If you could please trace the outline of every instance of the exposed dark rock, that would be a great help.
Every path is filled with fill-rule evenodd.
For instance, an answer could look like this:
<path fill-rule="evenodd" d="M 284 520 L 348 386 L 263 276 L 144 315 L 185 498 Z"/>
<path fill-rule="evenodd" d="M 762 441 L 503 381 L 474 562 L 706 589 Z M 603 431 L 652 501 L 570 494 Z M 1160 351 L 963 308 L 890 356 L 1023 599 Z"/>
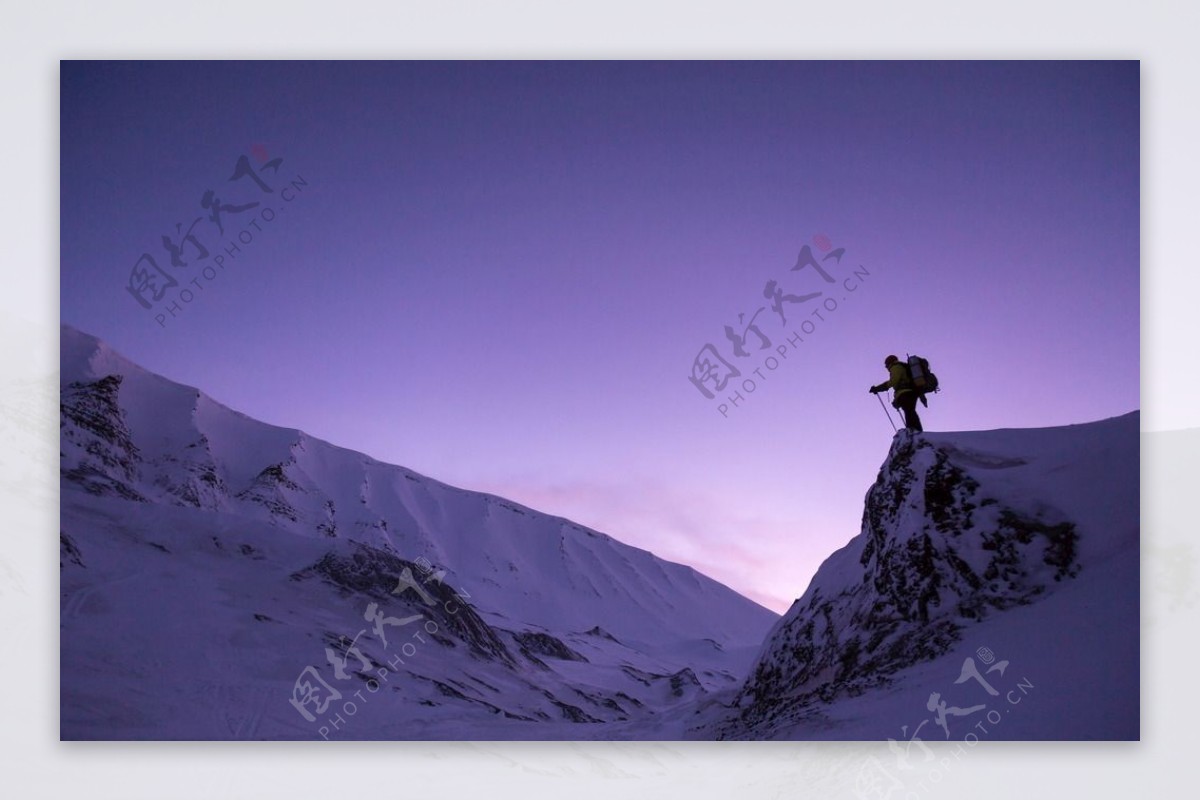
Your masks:
<path fill-rule="evenodd" d="M 421 592 L 400 582 L 404 574 L 418 582 L 424 571 L 419 565 L 400 558 L 389 552 L 359 543 L 349 543 L 349 554 L 331 552 L 309 567 L 292 574 L 292 580 L 306 580 L 316 577 L 335 587 L 344 595 L 356 594 L 388 605 L 390 617 L 402 614 L 389 610 L 393 607 L 408 607 L 404 615 L 423 614 L 436 624 L 438 631 L 450 634 L 466 644 L 480 658 L 500 660 L 515 667 L 516 662 L 497 634 L 475 611 L 464 596 L 440 581 L 420 583 Z"/>
<path fill-rule="evenodd" d="M 80 567 L 86 567 L 82 559 L 82 555 L 78 547 L 71 537 L 64 532 L 60 532 L 60 569 L 64 567 L 66 563 L 74 564 Z"/>
<path fill-rule="evenodd" d="M 288 499 L 288 493 L 304 493 L 303 489 L 287 475 L 284 465 L 280 463 L 266 467 L 255 477 L 250 486 L 236 494 L 237 499 L 259 504 L 267 509 L 270 513 L 295 522 L 299 520 L 299 513 Z"/>
<path fill-rule="evenodd" d="M 566 660 L 587 662 L 588 660 L 570 648 L 558 638 L 542 632 L 514 632 L 514 639 L 519 643 L 522 652 L 528 656 L 537 655 Z"/>
<path fill-rule="evenodd" d="M 1008 507 L 995 498 L 978 498 L 980 484 L 954 461 L 954 452 L 902 433 L 896 440 L 875 482 L 866 495 L 860 553 L 861 579 L 843 579 L 851 562 L 840 560 L 841 575 L 829 586 L 820 586 L 822 574 L 769 635 L 767 650 L 753 669 L 737 699 L 738 713 L 716 734 L 734 737 L 766 722 L 803 715 L 809 705 L 886 684 L 898 670 L 940 656 L 956 643 L 964 626 L 999 610 L 1029 603 L 1058 581 L 1078 574 L 1077 535 L 1073 522 L 1045 519 Z M 972 453 L 970 463 L 991 470 L 1022 464 Z"/>
<path fill-rule="evenodd" d="M 72 443 L 82 448 L 84 453 L 75 467 L 61 470 L 62 480 L 75 484 L 94 495 L 111 495 L 143 503 L 146 499 L 131 486 L 138 481 L 140 454 L 134 442 L 118 399 L 123 376 L 110 375 L 93 382 L 73 382 L 61 390 L 60 411 L 60 436 L 63 443 Z"/>

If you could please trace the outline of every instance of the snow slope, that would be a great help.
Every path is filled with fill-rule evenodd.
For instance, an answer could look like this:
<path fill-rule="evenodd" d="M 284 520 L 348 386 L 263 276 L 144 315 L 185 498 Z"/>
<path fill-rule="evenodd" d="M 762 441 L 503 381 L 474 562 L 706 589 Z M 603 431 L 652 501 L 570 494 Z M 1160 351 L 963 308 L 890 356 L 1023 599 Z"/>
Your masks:
<path fill-rule="evenodd" d="M 983 739 L 1137 739 L 1139 730 L 1139 415 L 1135 412 L 1117 418 L 1056 428 L 911 435 L 900 431 L 867 497 L 861 533 L 826 560 L 803 595 L 773 628 L 732 708 L 710 716 L 690 734 L 699 737 L 834 739 L 896 739 L 908 750 L 909 768 L 924 755 L 909 739 L 961 739 L 968 733 Z"/>
<path fill-rule="evenodd" d="M 254 421 L 189 388 L 139 368 L 90 336 L 64 325 L 61 334 L 62 613 L 61 734 L 64 739 L 391 738 L 547 739 L 604 736 L 601 724 L 652 718 L 672 706 L 737 684 L 776 615 L 697 572 L 583 527 L 491 495 L 459 489 L 288 429 Z"/>

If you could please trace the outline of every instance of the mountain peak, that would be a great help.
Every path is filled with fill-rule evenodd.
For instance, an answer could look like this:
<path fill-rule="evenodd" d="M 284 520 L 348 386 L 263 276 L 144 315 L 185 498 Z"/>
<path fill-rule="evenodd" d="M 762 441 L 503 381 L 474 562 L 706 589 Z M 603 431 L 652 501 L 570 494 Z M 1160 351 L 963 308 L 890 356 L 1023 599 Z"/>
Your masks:
<path fill-rule="evenodd" d="M 1070 584 L 1092 566 L 1138 546 L 1138 413 L 1089 424 L 1041 429 L 897 435 L 865 499 L 861 533 L 824 562 L 804 594 L 774 627 L 738 697 L 739 712 L 725 727 L 724 734 L 786 727 L 812 707 L 888 685 L 905 669 L 938 660 L 979 623 L 1005 610 L 1034 603 Z"/>

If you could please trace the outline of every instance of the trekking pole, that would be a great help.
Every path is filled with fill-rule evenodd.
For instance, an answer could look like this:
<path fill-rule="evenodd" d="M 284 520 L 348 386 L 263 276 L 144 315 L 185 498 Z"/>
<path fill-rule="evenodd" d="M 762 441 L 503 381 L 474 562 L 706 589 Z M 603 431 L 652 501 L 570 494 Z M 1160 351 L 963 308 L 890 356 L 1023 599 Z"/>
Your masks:
<path fill-rule="evenodd" d="M 879 401 L 884 412 L 887 417 L 889 422 L 892 426 L 894 433 L 898 430 L 891 416 L 887 411 L 886 407 L 878 393 L 876 393 L 876 396 Z"/>

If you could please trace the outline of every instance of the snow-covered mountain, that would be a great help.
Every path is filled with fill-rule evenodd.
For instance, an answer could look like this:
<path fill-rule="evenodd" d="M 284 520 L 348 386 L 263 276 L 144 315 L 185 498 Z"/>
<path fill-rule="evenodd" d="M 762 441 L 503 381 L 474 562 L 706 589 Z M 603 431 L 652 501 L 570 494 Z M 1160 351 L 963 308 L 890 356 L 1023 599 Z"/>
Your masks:
<path fill-rule="evenodd" d="M 61 731 L 63 739 L 765 739 L 890 739 L 896 765 L 870 764 L 869 786 L 899 788 L 930 759 L 926 740 L 1013 739 L 1137 739 L 1139 728 L 1139 415 L 1059 428 L 897 435 L 866 498 L 861 532 L 829 558 L 783 618 L 697 573 L 597 532 L 495 496 L 463 490 L 287 429 L 250 420 L 196 391 L 143 370 L 88 335 L 63 327 L 61 349 Z"/>
<path fill-rule="evenodd" d="M 1056 428 L 913 435 L 900 431 L 866 498 L 861 533 L 825 561 L 802 596 L 774 626 L 731 710 L 717 715 L 691 735 L 740 738 L 896 739 L 909 757 L 913 739 L 962 739 L 964 730 L 981 739 L 1137 739 L 1139 705 L 1139 415 L 1135 412 L 1103 421 Z"/>
<path fill-rule="evenodd" d="M 688 567 L 666 561 L 593 530 L 495 496 L 459 489 L 291 430 L 254 421 L 189 388 L 142 369 L 91 336 L 61 327 L 61 735 L 64 739 L 391 738 L 455 739 L 639 737 L 650 721 L 685 702 L 735 689 L 777 615 Z"/>

